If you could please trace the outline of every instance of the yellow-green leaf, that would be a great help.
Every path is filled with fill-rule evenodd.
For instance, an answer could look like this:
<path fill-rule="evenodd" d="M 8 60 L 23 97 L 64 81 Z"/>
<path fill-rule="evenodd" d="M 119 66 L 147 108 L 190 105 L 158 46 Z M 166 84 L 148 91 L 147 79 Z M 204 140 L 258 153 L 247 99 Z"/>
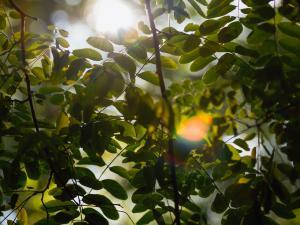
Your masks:
<path fill-rule="evenodd" d="M 96 61 L 100 61 L 102 58 L 101 54 L 97 51 L 93 49 L 88 48 L 85 48 L 81 49 L 77 49 L 73 51 L 73 54 L 78 57 L 91 59 L 92 60 Z"/>
<path fill-rule="evenodd" d="M 87 39 L 87 43 L 91 45 L 93 47 L 101 50 L 107 52 L 113 52 L 114 50 L 114 48 L 111 42 L 104 38 L 100 37 L 90 37 Z"/>
<path fill-rule="evenodd" d="M 159 85 L 159 78 L 157 74 L 150 71 L 146 71 L 144 72 L 137 75 L 137 76 L 144 80 L 145 80 L 155 85 Z"/>

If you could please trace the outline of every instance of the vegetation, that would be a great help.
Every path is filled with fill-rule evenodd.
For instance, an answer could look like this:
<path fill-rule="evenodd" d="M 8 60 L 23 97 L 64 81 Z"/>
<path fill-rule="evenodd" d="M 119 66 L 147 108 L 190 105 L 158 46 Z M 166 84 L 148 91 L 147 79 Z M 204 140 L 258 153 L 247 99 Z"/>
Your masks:
<path fill-rule="evenodd" d="M 68 41 L 68 31 L 49 25 L 49 32 L 45 34 L 30 33 L 26 26 L 27 21 L 37 19 L 22 9 L 12 0 L 1 1 L 0 22 L 0 180 L 0 201 L 2 216 L 0 224 L 17 224 L 54 225 L 59 224 L 90 225 L 107 224 L 123 215 L 130 218 L 129 223 L 140 225 L 152 222 L 159 224 L 208 224 L 209 214 L 214 211 L 222 216 L 220 225 L 264 225 L 291 224 L 300 206 L 299 176 L 300 172 L 300 119 L 300 25 L 299 0 L 283 0 L 279 2 L 268 0 L 152 0 L 141 1 L 149 20 L 138 24 L 139 30 L 130 29 L 121 31 L 116 36 L 94 36 L 87 39 L 90 48 L 78 49 L 70 48 Z M 177 26 L 158 29 L 154 19 L 170 13 L 176 24 L 187 22 L 183 30 L 178 30 Z M 198 118 L 189 124 L 200 124 L 201 130 L 186 132 L 182 124 L 188 124 L 189 118 Z M 194 75 L 183 81 L 176 79 L 186 64 Z M 136 79 L 143 79 L 157 89 L 140 88 L 136 83 Z M 134 206 L 129 210 L 123 208 L 119 203 L 129 197 Z M 145 213 L 138 220 L 131 219 L 132 213 Z M 194 132 L 204 132 L 200 139 L 193 139 Z M 119 176 L 107 178 L 103 176 L 109 171 Z M 102 159 L 107 152 L 113 156 L 111 161 Z M 109 113 L 108 108 L 114 108 L 115 114 Z M 242 3 L 247 6 L 240 9 Z"/>

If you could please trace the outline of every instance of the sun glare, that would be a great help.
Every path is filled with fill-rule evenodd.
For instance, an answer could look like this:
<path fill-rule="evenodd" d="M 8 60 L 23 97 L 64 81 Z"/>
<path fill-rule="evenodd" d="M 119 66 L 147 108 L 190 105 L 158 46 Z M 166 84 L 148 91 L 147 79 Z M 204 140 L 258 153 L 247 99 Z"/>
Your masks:
<path fill-rule="evenodd" d="M 134 18 L 132 10 L 125 4 L 126 0 L 98 0 L 92 7 L 92 11 L 88 17 L 88 22 L 93 25 L 97 32 L 106 33 L 112 33 L 117 31 L 122 28 L 128 28 L 134 25 Z"/>
<path fill-rule="evenodd" d="M 207 133 L 212 122 L 212 118 L 211 115 L 204 113 L 200 113 L 195 116 L 184 120 L 183 120 L 180 124 L 177 130 L 177 134 L 182 138 L 183 138 L 188 141 L 195 142 L 201 141 L 205 136 Z"/>

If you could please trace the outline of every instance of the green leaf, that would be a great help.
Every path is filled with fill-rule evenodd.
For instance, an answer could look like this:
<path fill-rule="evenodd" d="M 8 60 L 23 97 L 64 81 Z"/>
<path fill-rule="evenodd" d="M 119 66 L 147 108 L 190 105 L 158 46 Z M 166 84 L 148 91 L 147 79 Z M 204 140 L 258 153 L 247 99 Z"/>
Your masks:
<path fill-rule="evenodd" d="M 102 189 L 102 185 L 101 181 L 98 181 L 95 177 L 91 176 L 84 176 L 79 179 L 80 184 L 84 185 L 84 186 L 94 189 L 94 190 L 98 190 Z"/>
<path fill-rule="evenodd" d="M 152 212 L 156 222 L 157 222 L 158 225 L 166 225 L 166 224 L 163 217 L 162 213 L 155 209 L 153 209 Z"/>
<path fill-rule="evenodd" d="M 250 44 L 256 44 L 261 43 L 267 39 L 269 37 L 273 35 L 270 33 L 265 32 L 262 30 L 258 29 L 251 31 L 247 38 L 247 42 Z"/>
<path fill-rule="evenodd" d="M 6 20 L 4 16 L 0 15 L 0 30 L 4 30 L 6 27 Z"/>
<path fill-rule="evenodd" d="M 60 224 L 66 224 L 73 220 L 77 218 L 80 214 L 78 211 L 72 210 L 65 211 L 67 210 L 59 212 L 53 216 L 53 219 Z"/>
<path fill-rule="evenodd" d="M 72 210 L 77 209 L 77 207 L 75 203 L 71 201 L 64 201 L 56 200 L 52 200 L 50 201 L 45 203 L 46 206 L 49 213 L 54 212 L 60 211 L 63 210 Z M 45 210 L 46 209 L 42 206 L 41 205 L 41 209 Z"/>
<path fill-rule="evenodd" d="M 65 48 L 68 48 L 70 46 L 67 40 L 61 37 L 57 37 L 59 38 L 56 38 L 57 43 L 61 46 Z"/>
<path fill-rule="evenodd" d="M 219 76 L 214 67 L 211 68 L 207 71 L 205 73 L 202 77 L 202 81 L 207 85 L 209 85 L 213 83 L 217 80 Z"/>
<path fill-rule="evenodd" d="M 62 92 L 65 91 L 61 88 L 56 86 L 46 86 L 39 89 L 39 91 L 40 94 L 46 95 L 54 93 Z"/>
<path fill-rule="evenodd" d="M 258 53 L 254 50 L 246 48 L 242 46 L 238 45 L 237 47 L 236 45 L 235 52 L 241 55 L 253 57 L 258 57 Z"/>
<path fill-rule="evenodd" d="M 35 77 L 36 77 L 40 80 L 45 80 L 45 76 L 44 73 L 43 68 L 39 67 L 36 67 L 32 68 L 31 72 L 33 73 Z"/>
<path fill-rule="evenodd" d="M 211 210 L 217 213 L 222 213 L 226 210 L 228 206 L 228 202 L 225 197 L 225 196 L 219 193 L 217 193 L 215 198 L 211 206 Z"/>
<path fill-rule="evenodd" d="M 275 203 L 272 208 L 272 210 L 277 216 L 287 219 L 291 219 L 296 217 L 296 216 L 287 206 L 280 203 Z"/>
<path fill-rule="evenodd" d="M 185 52 L 189 52 L 197 48 L 201 42 L 199 37 L 197 37 L 193 35 L 189 36 L 188 36 L 184 42 L 183 49 Z"/>
<path fill-rule="evenodd" d="M 282 22 L 278 24 L 278 26 L 279 30 L 288 35 L 292 37 L 300 39 L 300 26 L 294 23 L 288 22 Z"/>
<path fill-rule="evenodd" d="M 141 22 L 138 23 L 138 28 L 145 34 L 151 34 L 151 30 L 150 29 L 145 23 L 141 21 Z"/>
<path fill-rule="evenodd" d="M 91 45 L 91 46 L 106 52 L 113 52 L 114 50 L 114 48 L 111 42 L 104 38 L 100 37 L 90 37 L 87 39 L 87 43 Z"/>
<path fill-rule="evenodd" d="M 137 222 L 136 225 L 141 225 L 148 224 L 155 219 L 154 218 L 154 217 L 152 212 L 150 211 L 149 211 L 143 215 Z"/>
<path fill-rule="evenodd" d="M 247 151 L 251 150 L 250 149 L 248 145 L 247 142 L 242 139 L 238 138 L 239 139 L 235 139 L 233 143 L 245 150 Z"/>
<path fill-rule="evenodd" d="M 256 133 L 249 133 L 244 139 L 244 141 L 248 141 L 251 140 L 256 137 Z"/>
<path fill-rule="evenodd" d="M 92 59 L 90 60 L 98 61 L 102 60 L 102 56 L 101 55 L 98 51 L 88 48 L 82 48 L 84 49 L 79 49 L 73 50 L 73 54 L 78 57 Z"/>
<path fill-rule="evenodd" d="M 279 45 L 280 43 L 281 47 L 290 52 L 295 54 L 299 56 L 300 52 L 300 40 L 295 39 L 291 38 L 283 38 L 279 40 Z"/>
<path fill-rule="evenodd" d="M 223 6 L 229 1 L 233 1 L 231 0 L 223 0 L 221 5 L 220 3 L 217 7 L 211 8 L 209 8 L 207 12 L 207 18 L 213 18 L 223 16 L 234 10 L 237 7 L 234 5 L 229 5 Z"/>
<path fill-rule="evenodd" d="M 191 64 L 190 69 L 193 73 L 194 72 L 201 70 L 207 66 L 210 62 L 214 61 L 214 57 L 210 56 L 208 57 L 204 57 L 206 58 L 199 56 L 201 57 L 199 57 Z"/>
<path fill-rule="evenodd" d="M 126 179 L 129 179 L 129 175 L 126 169 L 120 166 L 115 166 L 108 168 L 113 172 Z"/>
<path fill-rule="evenodd" d="M 268 225 L 280 225 L 272 219 L 268 217 L 264 216 L 263 219 L 263 224 Z"/>
<path fill-rule="evenodd" d="M 60 225 L 60 223 L 57 223 L 54 219 L 50 218 L 48 220 L 46 219 L 42 219 L 35 223 L 33 224 L 36 225 Z M 13 224 L 11 225 L 15 225 L 17 224 Z"/>
<path fill-rule="evenodd" d="M 166 69 L 172 70 L 176 70 L 178 67 L 177 63 L 171 58 L 170 57 L 162 56 L 161 55 L 161 60 L 162 66 Z"/>
<path fill-rule="evenodd" d="M 223 76 L 231 69 L 234 64 L 236 60 L 236 56 L 232 54 L 228 53 L 226 53 L 220 57 L 218 62 L 216 66 L 216 71 L 219 75 Z"/>
<path fill-rule="evenodd" d="M 195 31 L 199 30 L 199 25 L 192 23 L 190 23 L 186 25 L 184 29 L 185 32 Z"/>
<path fill-rule="evenodd" d="M 108 179 L 104 179 L 106 180 L 102 180 L 103 187 L 110 193 L 115 197 L 119 199 L 126 200 L 128 198 L 127 193 L 124 189 L 119 183 L 114 180 Z"/>
<path fill-rule="evenodd" d="M 94 157 L 85 157 L 81 159 L 80 159 L 77 164 L 80 165 L 93 165 L 101 167 L 105 165 L 105 163 L 102 158 L 98 157 L 92 158 Z"/>
<path fill-rule="evenodd" d="M 231 23 L 226 27 L 221 30 L 218 34 L 218 38 L 221 43 L 224 43 L 229 42 L 235 39 L 242 33 L 243 29 L 243 28 L 240 22 L 236 21 Z"/>
<path fill-rule="evenodd" d="M 199 15 L 205 18 L 206 17 L 203 11 L 199 5 L 197 4 L 195 0 L 188 0 L 188 1 L 193 7 L 195 9 Z"/>
<path fill-rule="evenodd" d="M 146 48 L 138 44 L 134 43 L 133 45 L 127 48 L 127 53 L 134 58 L 143 62 L 147 59 L 147 53 Z"/>
<path fill-rule="evenodd" d="M 34 158 L 29 158 L 25 164 L 25 166 L 26 172 L 29 178 L 34 180 L 38 180 L 41 174 L 40 171 L 40 167 L 38 159 Z"/>
<path fill-rule="evenodd" d="M 59 105 L 63 103 L 65 99 L 63 94 L 56 94 L 50 97 L 50 102 L 55 105 Z"/>
<path fill-rule="evenodd" d="M 196 59 L 196 58 L 200 56 L 199 48 L 197 48 L 192 51 L 184 54 L 180 57 L 179 62 L 179 63 L 184 64 L 190 63 L 191 62 Z"/>
<path fill-rule="evenodd" d="M 231 200 L 231 206 L 236 207 L 246 206 L 251 207 L 254 203 L 256 197 L 255 194 L 254 190 L 250 188 L 247 184 L 232 184 L 227 188 L 225 192 L 225 196 L 226 198 Z M 239 193 L 238 195 L 236 194 Z"/>
<path fill-rule="evenodd" d="M 104 217 L 97 211 L 95 209 L 89 208 L 84 208 L 82 211 L 85 216 L 85 221 L 87 221 L 89 225 L 100 225 L 98 224 L 105 225 L 109 225 L 109 224 L 108 220 Z"/>
<path fill-rule="evenodd" d="M 81 70 L 83 70 L 84 67 L 86 63 L 86 60 L 83 58 L 78 58 L 80 59 L 76 59 L 72 61 L 67 71 L 66 72 L 66 78 L 69 80 L 76 80 L 78 79 L 78 75 Z"/>
<path fill-rule="evenodd" d="M 147 81 L 155 85 L 159 86 L 159 78 L 157 74 L 153 72 L 149 71 L 144 71 L 146 72 L 143 72 L 137 75 L 139 77 L 142 79 Z"/>
<path fill-rule="evenodd" d="M 162 15 L 166 12 L 166 9 L 164 8 L 156 8 L 158 9 L 154 10 L 153 15 L 154 18 L 156 18 Z"/>
<path fill-rule="evenodd" d="M 211 41 L 207 40 L 209 41 L 206 41 L 204 45 L 199 48 L 199 52 L 200 56 L 205 57 L 210 56 L 217 52 L 220 48 L 221 46 L 217 42 Z"/>
<path fill-rule="evenodd" d="M 110 200 L 106 197 L 102 195 L 92 194 L 87 194 L 89 195 L 85 195 L 82 199 L 83 202 L 87 204 L 93 204 L 100 208 L 106 217 L 110 218 L 108 219 L 116 220 L 120 217 L 119 216 L 118 212 L 115 207 Z"/>
<path fill-rule="evenodd" d="M 208 6 L 208 9 L 210 9 L 220 6 L 224 7 L 225 6 L 230 4 L 233 0 L 224 0 L 220 2 L 221 1 L 215 0 L 211 0 Z"/>
<path fill-rule="evenodd" d="M 208 4 L 206 0 L 196 0 L 196 1 L 205 6 L 209 5 Z"/>
<path fill-rule="evenodd" d="M 69 32 L 63 29 L 59 29 L 60 36 L 61 35 L 64 37 L 68 37 L 69 36 Z"/>
<path fill-rule="evenodd" d="M 220 25 L 220 22 L 217 20 L 206 20 L 200 25 L 199 29 L 201 33 L 201 34 L 206 35 L 212 33 L 218 29 Z"/>
<path fill-rule="evenodd" d="M 114 59 L 116 63 L 122 67 L 124 69 L 130 73 L 128 74 L 135 75 L 136 69 L 136 65 L 133 59 L 128 56 L 124 54 L 118 53 L 109 53 L 108 57 L 110 57 Z"/>

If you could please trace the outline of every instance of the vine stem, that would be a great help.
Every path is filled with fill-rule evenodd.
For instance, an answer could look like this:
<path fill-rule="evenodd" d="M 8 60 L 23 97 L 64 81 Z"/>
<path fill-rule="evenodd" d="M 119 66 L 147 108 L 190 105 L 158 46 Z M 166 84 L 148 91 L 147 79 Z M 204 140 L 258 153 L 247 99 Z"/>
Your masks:
<path fill-rule="evenodd" d="M 168 136 L 169 134 L 168 141 L 168 154 L 170 158 L 170 165 L 171 181 L 173 189 L 174 201 L 174 209 L 175 221 L 174 221 L 176 225 L 180 225 L 180 220 L 179 199 L 179 195 L 177 178 L 176 173 L 176 166 L 174 160 L 175 157 L 174 152 L 174 144 L 173 139 L 175 118 L 173 109 L 171 103 L 167 97 L 165 84 L 162 69 L 162 65 L 160 56 L 161 56 L 160 52 L 158 35 L 157 35 L 155 23 L 153 13 L 152 15 L 150 0 L 145 1 L 146 6 L 146 10 L 148 15 L 153 38 L 153 43 L 155 51 L 156 67 L 156 72 L 159 78 L 159 83 L 162 97 L 166 104 L 169 111 Z"/>

